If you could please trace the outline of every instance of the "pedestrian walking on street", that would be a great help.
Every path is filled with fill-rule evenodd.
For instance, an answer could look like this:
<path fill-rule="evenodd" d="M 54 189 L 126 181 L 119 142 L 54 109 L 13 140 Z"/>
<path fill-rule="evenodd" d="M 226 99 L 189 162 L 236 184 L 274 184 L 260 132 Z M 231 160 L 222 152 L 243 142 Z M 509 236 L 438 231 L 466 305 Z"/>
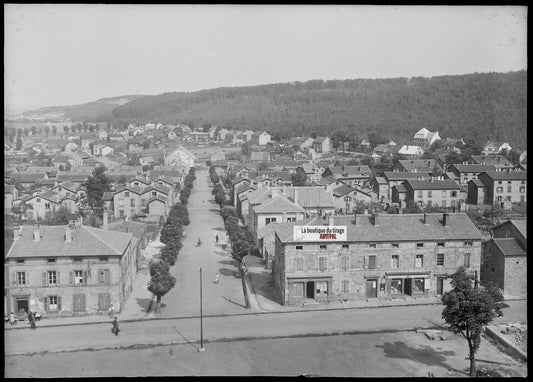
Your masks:
<path fill-rule="evenodd" d="M 219 284 L 219 273 L 217 272 L 215 276 L 215 280 L 213 281 L 215 284 Z"/>
<path fill-rule="evenodd" d="M 9 319 L 11 327 L 12 326 L 16 323 L 15 318 L 15 316 L 13 312 L 11 312 L 10 315 Z"/>
<path fill-rule="evenodd" d="M 114 320 L 112 322 L 113 328 L 112 326 L 111 332 L 116 335 L 117 337 L 120 330 L 119 327 L 118 318 L 115 316 Z"/>
<path fill-rule="evenodd" d="M 35 317 L 33 312 L 29 311 L 28 315 L 28 319 L 31 329 L 35 329 L 36 328 L 35 321 Z"/>
<path fill-rule="evenodd" d="M 217 245 L 218 244 L 219 238 L 217 234 L 215 238 L 216 240 Z"/>

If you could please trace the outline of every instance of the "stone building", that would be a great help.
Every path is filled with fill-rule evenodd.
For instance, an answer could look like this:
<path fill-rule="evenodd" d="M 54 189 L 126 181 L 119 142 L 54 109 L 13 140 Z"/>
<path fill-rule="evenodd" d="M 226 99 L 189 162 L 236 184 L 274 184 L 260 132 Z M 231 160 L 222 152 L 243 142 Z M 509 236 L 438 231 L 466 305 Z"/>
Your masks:
<path fill-rule="evenodd" d="M 24 226 L 14 230 L 14 240 L 5 259 L 5 304 L 6 312 L 15 312 L 20 316 L 25 316 L 30 311 L 49 316 L 58 315 L 62 316 L 96 314 L 105 313 L 113 303 L 115 311 L 120 311 L 132 290 L 137 267 L 138 241 L 131 233 L 109 231 L 81 225 L 72 224 L 68 226 Z"/>
<path fill-rule="evenodd" d="M 494 227 L 492 231 L 494 237 L 489 241 L 482 244 L 482 259 L 480 275 L 480 280 L 482 285 L 491 282 L 496 283 L 503 291 L 507 295 L 527 297 L 527 236 L 526 232 L 527 226 L 526 220 L 509 220 Z"/>
<path fill-rule="evenodd" d="M 282 223 L 274 225 L 275 237 L 272 270 L 275 285 L 284 305 L 299 304 L 303 302 L 323 302 L 341 300 L 411 298 L 441 295 L 451 288 L 447 277 L 463 265 L 472 273 L 480 268 L 481 244 L 482 236 L 466 214 L 427 214 L 331 216 L 320 224 L 305 225 L 299 222 Z M 318 227 L 329 227 L 345 228 L 345 234 L 337 237 L 325 236 L 298 237 L 299 230 Z"/>

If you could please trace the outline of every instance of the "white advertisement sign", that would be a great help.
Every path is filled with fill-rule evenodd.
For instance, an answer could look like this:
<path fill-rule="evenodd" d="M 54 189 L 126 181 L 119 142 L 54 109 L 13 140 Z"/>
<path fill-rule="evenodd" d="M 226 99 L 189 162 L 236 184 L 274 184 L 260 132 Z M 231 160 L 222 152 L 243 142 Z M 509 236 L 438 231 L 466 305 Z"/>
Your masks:
<path fill-rule="evenodd" d="M 307 242 L 328 241 L 347 241 L 347 226 L 294 226 L 294 240 L 297 241 Z"/>

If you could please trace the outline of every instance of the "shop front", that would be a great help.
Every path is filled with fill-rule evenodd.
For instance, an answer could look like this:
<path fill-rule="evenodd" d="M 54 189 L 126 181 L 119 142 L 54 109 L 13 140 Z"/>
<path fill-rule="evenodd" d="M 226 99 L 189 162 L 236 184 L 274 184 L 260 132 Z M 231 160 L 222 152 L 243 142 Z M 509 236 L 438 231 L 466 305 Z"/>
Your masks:
<path fill-rule="evenodd" d="M 431 285 L 430 280 L 430 272 L 416 272 L 402 273 L 386 272 L 386 279 L 387 297 L 390 298 L 418 297 L 423 297 L 428 296 Z"/>
<path fill-rule="evenodd" d="M 331 298 L 332 286 L 332 277 L 304 277 L 300 278 L 287 278 L 288 291 L 288 295 L 286 298 L 286 304 L 291 305 L 313 302 L 326 302 Z"/>

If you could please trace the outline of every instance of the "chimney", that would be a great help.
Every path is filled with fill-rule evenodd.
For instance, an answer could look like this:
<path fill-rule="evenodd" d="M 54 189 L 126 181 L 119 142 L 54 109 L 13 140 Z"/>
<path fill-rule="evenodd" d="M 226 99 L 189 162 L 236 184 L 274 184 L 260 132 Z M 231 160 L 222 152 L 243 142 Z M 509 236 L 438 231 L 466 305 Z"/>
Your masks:
<path fill-rule="evenodd" d="M 282 194 L 285 195 L 286 195 L 286 185 L 283 185 L 282 190 Z"/>
<path fill-rule="evenodd" d="M 372 215 L 372 218 L 374 226 L 379 226 L 379 224 L 378 213 L 374 212 Z"/>
<path fill-rule="evenodd" d="M 33 234 L 34 241 L 39 242 L 41 237 L 40 234 L 39 227 L 37 227 L 34 231 L 34 236 Z"/>
<path fill-rule="evenodd" d="M 72 232 L 70 227 L 68 225 L 65 229 L 65 242 L 69 242 L 68 243 L 72 242 Z"/>
<path fill-rule="evenodd" d="M 449 227 L 449 222 L 450 224 L 449 218 L 450 220 L 450 215 L 447 213 L 443 213 L 443 224 L 445 227 Z"/>
<path fill-rule="evenodd" d="M 294 203 L 297 204 L 298 204 L 298 189 L 296 186 L 294 189 Z"/>
<path fill-rule="evenodd" d="M 13 236 L 14 240 L 15 240 L 19 239 L 20 235 L 20 232 L 21 228 L 14 228 L 13 231 Z"/>
<path fill-rule="evenodd" d="M 104 211 L 103 216 L 103 224 L 102 229 L 107 230 L 108 230 L 108 215 L 107 211 Z"/>
<path fill-rule="evenodd" d="M 359 223 L 359 221 L 357 217 L 357 213 L 354 212 L 354 220 L 353 222 L 355 226 L 361 225 Z"/>
<path fill-rule="evenodd" d="M 427 215 L 425 212 L 423 215 L 423 223 L 424 225 L 428 225 L 427 219 Z"/>

